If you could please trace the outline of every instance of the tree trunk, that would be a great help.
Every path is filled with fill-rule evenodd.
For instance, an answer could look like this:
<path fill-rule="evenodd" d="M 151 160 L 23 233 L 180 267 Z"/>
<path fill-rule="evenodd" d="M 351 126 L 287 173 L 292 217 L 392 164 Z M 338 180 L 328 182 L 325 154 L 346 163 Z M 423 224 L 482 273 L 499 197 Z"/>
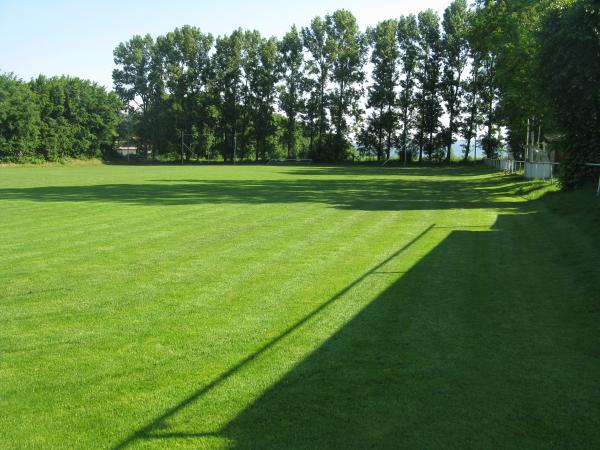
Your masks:
<path fill-rule="evenodd" d="M 389 161 L 391 154 L 391 138 L 393 131 L 393 125 L 394 125 L 391 121 L 391 106 L 392 105 L 388 104 L 388 118 L 390 121 L 387 131 L 387 146 L 386 150 L 387 158 Z"/>
<path fill-rule="evenodd" d="M 294 151 L 294 144 L 295 124 L 293 118 L 288 118 L 288 146 L 287 157 L 288 159 L 292 159 Z"/>
<path fill-rule="evenodd" d="M 465 154 L 463 160 L 465 163 L 466 161 L 467 163 L 470 150 L 470 146 L 471 138 L 467 139 L 467 144 L 465 148 Z"/>
<path fill-rule="evenodd" d="M 422 129 L 419 133 L 419 160 L 418 158 L 419 163 L 421 163 L 423 158 L 423 139 L 424 137 Z"/>
<path fill-rule="evenodd" d="M 325 115 L 324 94 L 324 83 L 321 83 L 320 87 L 319 110 L 319 128 L 318 149 L 319 157 L 322 158 L 323 152 L 323 143 L 322 138 L 323 140 L 324 126 Z"/>
<path fill-rule="evenodd" d="M 378 139 L 377 160 L 380 161 L 383 153 L 383 131 L 382 116 L 382 112 L 383 108 L 384 107 L 380 106 L 379 121 Z"/>
<path fill-rule="evenodd" d="M 259 145 L 260 139 L 258 135 L 256 138 L 255 159 L 257 163 L 258 162 L 260 158 Z"/>
<path fill-rule="evenodd" d="M 451 159 L 451 153 L 453 130 L 454 108 L 453 103 L 450 108 L 449 121 L 449 127 L 448 138 L 447 147 L 446 162 L 450 163 Z"/>

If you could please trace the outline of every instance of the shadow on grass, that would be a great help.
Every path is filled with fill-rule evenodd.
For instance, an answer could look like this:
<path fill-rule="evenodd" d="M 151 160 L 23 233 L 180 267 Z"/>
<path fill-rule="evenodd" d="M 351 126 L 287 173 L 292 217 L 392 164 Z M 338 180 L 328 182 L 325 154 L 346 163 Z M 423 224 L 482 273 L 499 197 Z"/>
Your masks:
<path fill-rule="evenodd" d="M 322 312 L 333 303 L 337 301 L 353 288 L 379 269 L 398 256 L 431 230 L 435 225 L 431 225 L 409 242 L 390 256 L 332 297 L 303 318 L 288 328 L 276 337 L 217 377 L 173 407 L 167 410 L 157 418 L 128 437 L 113 448 L 116 449 L 124 448 L 138 439 L 151 438 L 180 437 L 202 437 L 216 435 L 212 433 L 195 433 L 190 436 L 183 436 L 179 433 L 152 433 L 156 429 L 160 429 L 163 423 L 183 410 L 188 406 L 228 379 L 245 366 L 263 354 L 288 336 L 293 333 L 314 317 Z"/>
<path fill-rule="evenodd" d="M 275 343 L 291 333 L 369 275 L 382 271 L 387 259 L 268 344 L 125 439 L 116 449 L 148 439 L 159 440 L 167 448 L 172 439 L 200 439 L 217 436 L 227 438 L 239 448 L 418 448 L 577 447 L 597 448 L 600 444 L 598 397 L 600 376 L 597 301 L 590 293 L 600 282 L 598 271 L 579 276 L 580 268 L 569 266 L 579 256 L 597 262 L 597 248 L 572 249 L 571 240 L 561 240 L 561 229 L 548 222 L 548 212 L 529 205 L 521 214 L 501 215 L 491 231 L 452 231 L 443 241 L 328 340 L 220 430 L 179 432 L 170 428 L 167 422 Z"/>
<path fill-rule="evenodd" d="M 114 202 L 128 204 L 157 205 L 185 205 L 235 203 L 248 204 L 281 203 L 322 203 L 336 208 L 358 210 L 405 210 L 504 207 L 518 206 L 512 202 L 497 197 L 513 195 L 518 186 L 528 186 L 527 182 L 514 178 L 504 178 L 498 175 L 463 177 L 455 180 L 441 179 L 409 180 L 400 178 L 354 179 L 340 180 L 334 179 L 310 178 L 299 175 L 299 179 L 287 180 L 197 180 L 193 179 L 151 180 L 144 184 L 106 184 L 79 186 L 51 186 L 24 188 L 0 188 L 0 200 L 27 200 L 43 202 Z M 354 168 L 353 173 L 368 174 L 368 168 Z M 417 174 L 430 173 L 430 169 L 405 169 L 412 170 Z M 469 170 L 470 175 L 481 175 L 478 171 Z M 449 168 L 449 172 L 454 173 L 461 168 Z M 308 173 L 315 175 L 314 169 Z M 341 167 L 334 170 L 346 170 Z"/>
<path fill-rule="evenodd" d="M 479 166 L 461 165 L 444 165 L 434 164 L 428 165 L 390 166 L 381 166 L 379 163 L 374 165 L 342 165 L 298 167 L 289 168 L 286 172 L 292 175 L 311 175 L 334 176 L 342 176 L 346 175 L 355 176 L 365 175 L 378 176 L 395 176 L 400 175 L 426 177 L 455 176 L 472 176 L 475 174 L 482 175 L 488 173 L 493 173 L 497 171 L 486 166 L 478 165 Z"/>

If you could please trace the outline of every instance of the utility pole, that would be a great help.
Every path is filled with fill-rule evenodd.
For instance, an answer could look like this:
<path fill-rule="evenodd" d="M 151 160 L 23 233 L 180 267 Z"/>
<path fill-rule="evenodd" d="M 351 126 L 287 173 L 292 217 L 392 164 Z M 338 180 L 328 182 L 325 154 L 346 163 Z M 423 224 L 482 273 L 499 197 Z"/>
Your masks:
<path fill-rule="evenodd" d="M 182 129 L 181 134 L 181 165 L 185 164 L 184 163 L 184 132 Z"/>

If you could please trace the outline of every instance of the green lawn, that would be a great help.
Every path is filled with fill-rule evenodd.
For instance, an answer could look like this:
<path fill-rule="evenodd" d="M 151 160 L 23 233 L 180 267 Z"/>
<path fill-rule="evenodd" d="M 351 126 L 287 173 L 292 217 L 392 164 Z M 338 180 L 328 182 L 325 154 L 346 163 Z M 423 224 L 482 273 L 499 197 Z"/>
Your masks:
<path fill-rule="evenodd" d="M 546 183 L 530 182 L 477 168 L 426 168 L 191 166 L 69 166 L 0 169 L 0 447 L 5 448 L 361 448 L 587 448 L 600 448 L 600 201 L 591 190 L 558 194 Z"/>

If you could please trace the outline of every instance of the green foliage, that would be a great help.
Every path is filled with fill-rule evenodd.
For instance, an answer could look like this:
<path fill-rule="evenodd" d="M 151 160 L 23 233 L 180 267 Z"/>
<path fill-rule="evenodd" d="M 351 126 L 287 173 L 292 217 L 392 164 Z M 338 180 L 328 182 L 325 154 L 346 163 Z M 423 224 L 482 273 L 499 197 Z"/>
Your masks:
<path fill-rule="evenodd" d="M 110 152 L 118 135 L 119 113 L 122 105 L 115 93 L 107 93 L 105 89 L 90 81 L 69 77 L 61 77 L 47 78 L 41 75 L 27 84 L 8 75 L 0 75 L 0 158 L 8 160 L 41 159 L 53 161 L 69 158 L 87 158 L 107 156 Z"/>
<path fill-rule="evenodd" d="M 266 159 L 269 152 L 268 145 L 269 137 L 275 132 L 273 118 L 276 95 L 276 83 L 278 79 L 277 66 L 277 43 L 275 38 L 263 39 L 258 32 L 254 31 L 245 35 L 245 42 L 243 55 L 243 64 L 246 83 L 244 100 L 247 117 L 251 119 L 255 149 L 255 161 Z"/>
<path fill-rule="evenodd" d="M 315 159 L 322 160 L 328 159 L 326 155 L 325 142 L 330 125 L 327 114 L 327 85 L 331 68 L 331 62 L 328 48 L 326 44 L 327 36 L 325 21 L 319 17 L 315 17 L 311 22 L 310 26 L 302 29 L 302 35 L 305 48 L 309 56 L 306 63 L 307 75 L 307 89 L 309 96 L 307 103 L 306 120 L 309 124 L 311 145 L 311 154 Z"/>
<path fill-rule="evenodd" d="M 439 19 L 438 15 L 433 10 L 429 9 L 418 14 L 419 44 L 419 63 L 416 75 L 420 89 L 417 95 L 416 100 L 418 118 L 417 125 L 417 138 L 419 145 L 419 160 L 422 160 L 423 150 L 431 159 L 439 148 L 437 137 L 441 124 L 440 120 L 443 113 L 441 102 L 440 82 L 442 57 L 441 38 Z"/>
<path fill-rule="evenodd" d="M 282 85 L 279 88 L 279 105 L 286 115 L 285 133 L 284 138 L 287 148 L 287 158 L 295 157 L 296 152 L 297 121 L 299 114 L 303 113 L 305 108 L 304 93 L 307 87 L 307 82 L 304 72 L 305 68 L 304 63 L 303 42 L 302 37 L 294 25 L 291 30 L 285 34 L 283 38 L 278 45 L 278 69 L 281 76 Z"/>
<path fill-rule="evenodd" d="M 112 74 L 115 91 L 124 104 L 126 108 L 140 115 L 138 123 L 137 135 L 141 140 L 145 150 L 150 145 L 155 156 L 158 148 L 163 123 L 160 116 L 162 95 L 164 88 L 160 63 L 160 58 L 157 58 L 154 41 L 150 35 L 143 36 L 135 35 L 128 42 L 118 44 L 113 53 L 116 66 Z"/>
<path fill-rule="evenodd" d="M 40 108 L 36 97 L 27 84 L 9 74 L 0 74 L 0 159 L 7 160 L 19 160 L 34 156 L 38 148 L 41 122 L 40 117 Z"/>
<path fill-rule="evenodd" d="M 169 136 L 179 136 L 184 133 L 184 137 L 191 136 L 193 141 L 203 140 L 202 132 L 210 132 L 209 124 L 208 109 L 210 103 L 207 97 L 208 85 L 210 74 L 210 58 L 209 54 L 213 44 L 213 37 L 209 34 L 204 34 L 196 27 L 185 26 L 176 29 L 165 36 L 157 38 L 156 47 L 163 68 L 166 98 L 166 106 L 170 119 L 168 123 L 173 127 L 169 131 Z M 192 152 L 184 152 L 188 159 L 192 156 Z"/>
<path fill-rule="evenodd" d="M 509 147 L 514 156 L 523 158 L 528 124 L 537 131 L 542 130 L 542 140 L 548 137 L 555 149 L 562 153 L 560 173 L 563 188 L 572 188 L 581 183 L 587 172 L 583 163 L 600 161 L 599 77 L 600 71 L 599 5 L 595 0 L 544 0 L 540 1 L 522 0 L 511 1 L 495 0 L 480 0 L 477 5 L 470 31 L 470 40 L 478 62 L 478 82 L 481 93 L 481 109 L 487 129 L 483 144 L 487 154 L 494 155 L 499 140 L 497 136 L 499 126 L 506 127 Z M 557 146 L 556 141 L 559 136 L 563 137 L 564 145 Z"/>
<path fill-rule="evenodd" d="M 237 132 L 241 109 L 239 105 L 242 87 L 242 57 L 243 35 L 242 29 L 237 29 L 230 36 L 217 37 L 215 51 L 212 60 L 212 70 L 214 74 L 212 85 L 214 103 L 218 112 L 217 117 L 217 133 L 218 137 L 217 146 L 218 150 L 225 160 L 234 160 L 234 149 L 237 145 Z"/>
<path fill-rule="evenodd" d="M 360 113 L 359 102 L 362 92 L 360 84 L 364 79 L 363 67 L 365 62 L 366 50 L 366 41 L 359 29 L 355 17 L 348 10 L 339 10 L 326 17 L 326 24 L 327 38 L 325 43 L 331 64 L 330 79 L 333 85 L 330 95 L 329 107 L 331 119 L 335 129 L 335 137 L 333 141 L 333 150 L 335 160 L 345 159 L 345 153 L 349 146 L 348 134 L 349 130 L 349 116 L 356 118 Z"/>
<path fill-rule="evenodd" d="M 475 52 L 471 60 L 472 67 L 469 75 L 463 83 L 463 93 L 464 91 L 463 105 L 461 109 L 463 119 L 459 121 L 459 130 L 461 135 L 466 142 L 464 145 L 464 154 L 463 161 L 468 161 L 472 144 L 477 138 L 477 131 L 482 121 L 482 117 L 481 112 L 483 108 L 481 90 L 482 92 L 481 79 L 481 63 Z"/>
<path fill-rule="evenodd" d="M 398 21 L 398 39 L 400 55 L 399 61 L 403 75 L 400 81 L 401 88 L 398 105 L 400 109 L 400 115 L 402 122 L 402 133 L 400 137 L 399 146 L 406 156 L 408 151 L 410 132 L 414 125 L 414 113 L 416 106 L 416 90 L 417 82 L 416 75 L 419 64 L 419 49 L 418 45 L 419 33 L 418 25 L 416 16 L 412 15 L 401 16 Z"/>
<path fill-rule="evenodd" d="M 443 30 L 442 45 L 442 51 L 443 74 L 441 84 L 441 95 L 446 105 L 446 111 L 449 117 L 447 129 L 445 133 L 446 161 L 450 161 L 452 156 L 451 149 L 454 142 L 454 135 L 458 130 L 458 119 L 464 94 L 463 78 L 466 67 L 469 61 L 468 28 L 470 14 L 466 0 L 454 0 L 444 12 L 442 26 Z"/>
<path fill-rule="evenodd" d="M 65 77 L 55 78 L 48 78 L 41 76 L 30 83 L 31 89 L 36 93 L 40 107 L 40 115 L 42 120 L 40 148 L 47 160 L 56 160 L 66 158 L 86 158 L 108 156 L 118 134 L 117 129 L 119 122 L 118 112 L 122 104 L 114 93 L 106 93 L 105 89 L 93 83 L 76 78 Z"/>
<path fill-rule="evenodd" d="M 585 177 L 587 171 L 584 163 L 589 162 L 600 163 L 600 33 L 598 25 L 600 21 L 600 5 L 592 0 L 578 0 L 557 5 L 545 18 L 539 38 L 541 42 L 540 57 L 540 69 L 542 89 L 550 100 L 553 108 L 553 117 L 560 131 L 565 137 L 564 153 L 565 157 L 561 165 L 561 180 L 564 187 L 570 189 L 580 184 Z"/>
<path fill-rule="evenodd" d="M 396 90 L 399 80 L 397 61 L 400 55 L 397 38 L 397 31 L 398 25 L 396 20 L 387 20 L 379 23 L 375 28 L 366 31 L 372 48 L 371 61 L 373 65 L 372 76 L 372 83 L 368 90 L 368 99 L 367 106 L 373 110 L 373 115 L 368 118 L 369 126 L 375 130 L 377 135 L 377 155 L 380 160 L 384 154 L 389 159 L 397 127 L 398 117 L 396 110 L 397 100 Z"/>

